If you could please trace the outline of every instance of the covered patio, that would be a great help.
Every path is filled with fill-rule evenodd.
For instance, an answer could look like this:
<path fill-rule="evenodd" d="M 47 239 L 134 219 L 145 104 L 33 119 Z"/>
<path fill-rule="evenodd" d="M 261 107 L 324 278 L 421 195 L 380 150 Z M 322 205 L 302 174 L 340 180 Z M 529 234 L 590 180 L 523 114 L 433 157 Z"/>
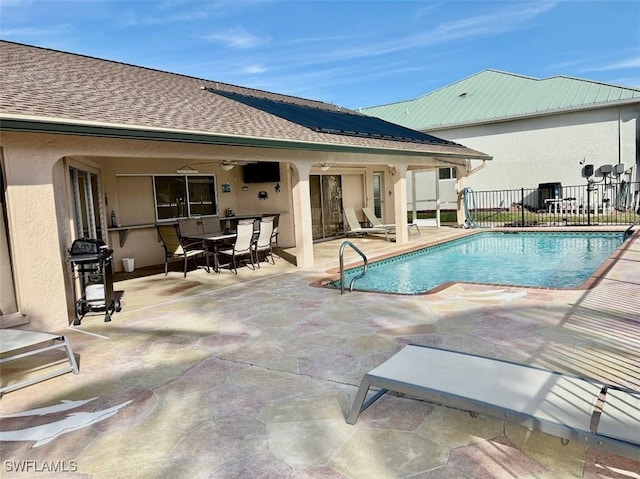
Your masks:
<path fill-rule="evenodd" d="M 343 420 L 363 374 L 409 343 L 438 346 L 591 377 L 640 390 L 640 238 L 636 232 L 625 252 L 592 290 L 555 290 L 459 284 L 433 294 L 413 296 L 340 292 L 309 286 L 337 265 L 338 240 L 314 244 L 315 266 L 299 269 L 280 258 L 256 271 L 241 267 L 239 274 L 192 271 L 185 280 L 177 269 L 168 275 L 117 277 L 116 288 L 124 291 L 124 309 L 105 324 L 101 315 L 87 316 L 80 327 L 65 329 L 80 363 L 80 375 L 67 374 L 5 395 L 0 402 L 4 464 L 14 468 L 6 477 L 26 476 L 54 462 L 85 478 L 152 477 L 212 477 L 491 478 L 573 477 L 584 478 L 638 478 L 640 463 L 572 442 L 562 447 L 560 439 L 484 416 L 473 418 L 467 413 L 407 398 L 387 396 L 363 414 L 354 427 Z M 371 258 L 408 246 L 365 237 L 352 239 Z M 465 232 L 448 228 L 421 228 L 423 234 L 410 236 L 409 245 L 426 244 Z M 70 416 L 87 420 L 63 428 Z M 27 460 L 32 460 L 31 470 L 16 471 Z"/>

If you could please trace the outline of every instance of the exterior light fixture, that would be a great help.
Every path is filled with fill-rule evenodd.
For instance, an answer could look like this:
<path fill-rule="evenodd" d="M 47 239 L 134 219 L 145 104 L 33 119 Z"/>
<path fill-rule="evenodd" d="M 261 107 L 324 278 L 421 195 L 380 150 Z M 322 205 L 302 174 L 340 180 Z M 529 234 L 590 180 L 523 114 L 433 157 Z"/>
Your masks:
<path fill-rule="evenodd" d="M 320 170 L 324 172 L 328 171 L 330 169 L 331 165 L 330 163 L 321 163 L 320 166 Z"/>
<path fill-rule="evenodd" d="M 232 164 L 227 164 L 225 163 L 220 165 L 220 167 L 225 171 L 230 171 L 235 166 Z"/>

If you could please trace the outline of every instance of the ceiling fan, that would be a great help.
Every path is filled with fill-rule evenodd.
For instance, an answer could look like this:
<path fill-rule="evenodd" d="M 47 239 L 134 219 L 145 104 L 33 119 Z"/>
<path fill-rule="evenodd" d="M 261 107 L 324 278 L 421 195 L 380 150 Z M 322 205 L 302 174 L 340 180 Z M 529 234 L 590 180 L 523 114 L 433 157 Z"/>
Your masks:
<path fill-rule="evenodd" d="M 256 161 L 252 161 L 230 160 L 216 160 L 216 161 L 197 163 L 198 164 L 206 164 L 217 163 L 219 167 L 225 171 L 229 171 L 236 166 L 244 166 L 244 165 L 257 163 Z"/>

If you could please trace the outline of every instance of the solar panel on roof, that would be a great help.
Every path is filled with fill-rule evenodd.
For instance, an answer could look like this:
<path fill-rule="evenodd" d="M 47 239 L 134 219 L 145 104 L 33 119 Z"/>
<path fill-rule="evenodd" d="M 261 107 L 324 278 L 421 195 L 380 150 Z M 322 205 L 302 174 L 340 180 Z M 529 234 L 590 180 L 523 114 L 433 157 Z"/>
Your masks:
<path fill-rule="evenodd" d="M 458 145 L 455 143 L 445 140 L 373 117 L 363 115 L 353 112 L 335 111 L 298 104 L 216 90 L 207 90 L 211 92 L 225 97 L 321 133 L 333 134 L 419 143 L 446 145 Z"/>

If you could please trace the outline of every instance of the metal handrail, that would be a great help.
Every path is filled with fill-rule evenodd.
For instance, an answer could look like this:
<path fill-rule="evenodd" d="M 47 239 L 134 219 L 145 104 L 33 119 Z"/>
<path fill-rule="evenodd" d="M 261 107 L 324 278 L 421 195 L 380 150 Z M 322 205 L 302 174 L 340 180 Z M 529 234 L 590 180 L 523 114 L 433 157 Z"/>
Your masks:
<path fill-rule="evenodd" d="M 353 285 L 356 280 L 364 277 L 368 270 L 368 260 L 365 254 L 350 241 L 346 241 L 342 243 L 339 251 L 340 273 L 341 295 L 343 295 L 345 290 L 344 277 L 344 251 L 347 245 L 349 246 L 357 253 L 363 258 L 364 264 L 364 268 L 362 273 L 354 277 L 351 281 L 349 285 L 349 291 L 352 292 L 353 290 Z"/>
<path fill-rule="evenodd" d="M 623 241 L 624 241 L 629 238 L 632 234 L 632 230 L 634 226 L 636 226 L 640 224 L 640 219 L 638 220 L 637 220 L 628 227 L 623 234 Z"/>

